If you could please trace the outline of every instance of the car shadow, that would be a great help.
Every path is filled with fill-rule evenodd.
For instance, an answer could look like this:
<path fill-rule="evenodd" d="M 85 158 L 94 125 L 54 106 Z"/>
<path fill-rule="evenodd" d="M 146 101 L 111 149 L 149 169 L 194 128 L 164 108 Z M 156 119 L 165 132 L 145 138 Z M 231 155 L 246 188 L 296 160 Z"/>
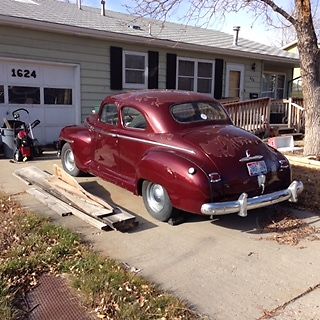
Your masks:
<path fill-rule="evenodd" d="M 133 228 L 127 231 L 127 233 L 134 233 L 158 227 L 157 225 L 145 219 L 136 213 L 131 211 L 126 208 L 125 208 L 114 202 L 109 191 L 102 186 L 96 181 L 87 181 L 85 182 L 81 182 L 80 184 L 85 190 L 109 203 L 112 207 L 117 207 L 135 216 L 137 220 L 138 224 Z"/>

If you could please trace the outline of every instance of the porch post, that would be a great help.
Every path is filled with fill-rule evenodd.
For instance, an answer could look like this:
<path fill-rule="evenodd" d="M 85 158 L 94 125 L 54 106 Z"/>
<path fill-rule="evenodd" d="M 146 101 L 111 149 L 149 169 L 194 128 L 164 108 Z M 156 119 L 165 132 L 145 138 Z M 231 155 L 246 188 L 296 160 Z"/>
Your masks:
<path fill-rule="evenodd" d="M 291 128 L 292 120 L 292 97 L 291 97 L 287 100 L 289 101 L 288 108 L 288 128 Z"/>

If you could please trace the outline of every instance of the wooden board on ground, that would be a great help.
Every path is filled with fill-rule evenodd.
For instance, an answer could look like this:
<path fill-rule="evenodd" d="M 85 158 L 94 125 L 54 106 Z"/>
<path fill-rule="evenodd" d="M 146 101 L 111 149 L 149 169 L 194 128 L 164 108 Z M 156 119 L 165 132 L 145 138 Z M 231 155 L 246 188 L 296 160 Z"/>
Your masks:
<path fill-rule="evenodd" d="M 13 175 L 34 186 L 29 192 L 42 202 L 46 204 L 60 214 L 64 215 L 69 212 L 75 215 L 100 229 L 110 228 L 121 231 L 126 231 L 136 225 L 135 216 L 120 208 L 111 206 L 109 203 L 93 195 L 80 186 L 76 180 L 56 165 L 54 167 L 54 176 L 33 166 L 22 168 L 15 171 Z M 55 209 L 55 202 L 57 205 Z"/>
<path fill-rule="evenodd" d="M 72 214 L 78 217 L 93 226 L 99 229 L 104 230 L 111 228 L 107 224 L 88 215 L 84 214 L 80 211 L 72 207 L 60 200 L 46 192 L 41 189 L 31 188 L 26 191 L 32 195 L 38 200 L 42 203 L 46 205 L 61 216 L 65 216 L 71 214 Z"/>
<path fill-rule="evenodd" d="M 295 164 L 300 166 L 312 168 L 320 170 L 320 161 L 310 159 L 305 157 L 301 157 L 290 155 L 285 155 L 288 159 L 291 164 Z"/>

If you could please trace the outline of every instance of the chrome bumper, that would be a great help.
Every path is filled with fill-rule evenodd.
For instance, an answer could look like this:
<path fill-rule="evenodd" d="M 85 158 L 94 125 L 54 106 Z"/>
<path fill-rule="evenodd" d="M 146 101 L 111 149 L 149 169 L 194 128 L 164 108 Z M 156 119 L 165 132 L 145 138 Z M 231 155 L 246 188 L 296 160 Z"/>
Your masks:
<path fill-rule="evenodd" d="M 282 202 L 288 200 L 291 202 L 297 202 L 298 196 L 303 190 L 303 183 L 300 181 L 293 181 L 287 189 L 282 190 L 271 193 L 265 195 L 257 196 L 250 198 L 249 199 L 247 193 L 242 193 L 238 199 L 239 200 L 217 203 L 206 203 L 201 206 L 201 213 L 205 215 L 213 215 L 211 216 L 219 215 L 235 213 L 242 217 L 247 217 L 247 211 L 249 210 L 263 207 Z"/>

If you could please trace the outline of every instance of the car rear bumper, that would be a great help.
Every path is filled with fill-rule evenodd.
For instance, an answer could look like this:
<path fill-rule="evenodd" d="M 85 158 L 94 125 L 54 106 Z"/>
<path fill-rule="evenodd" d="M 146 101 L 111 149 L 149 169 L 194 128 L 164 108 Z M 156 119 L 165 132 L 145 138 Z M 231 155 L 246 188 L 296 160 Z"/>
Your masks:
<path fill-rule="evenodd" d="M 242 193 L 239 198 L 235 201 L 220 202 L 212 203 L 206 203 L 201 206 L 201 213 L 205 215 L 213 215 L 211 216 L 219 215 L 235 213 L 243 217 L 247 216 L 247 211 L 253 209 L 259 208 L 271 205 L 282 202 L 288 200 L 291 202 L 297 202 L 298 198 L 298 195 L 302 192 L 304 187 L 302 181 L 293 181 L 287 189 L 282 190 L 267 194 L 250 198 L 249 199 L 247 193 Z"/>

